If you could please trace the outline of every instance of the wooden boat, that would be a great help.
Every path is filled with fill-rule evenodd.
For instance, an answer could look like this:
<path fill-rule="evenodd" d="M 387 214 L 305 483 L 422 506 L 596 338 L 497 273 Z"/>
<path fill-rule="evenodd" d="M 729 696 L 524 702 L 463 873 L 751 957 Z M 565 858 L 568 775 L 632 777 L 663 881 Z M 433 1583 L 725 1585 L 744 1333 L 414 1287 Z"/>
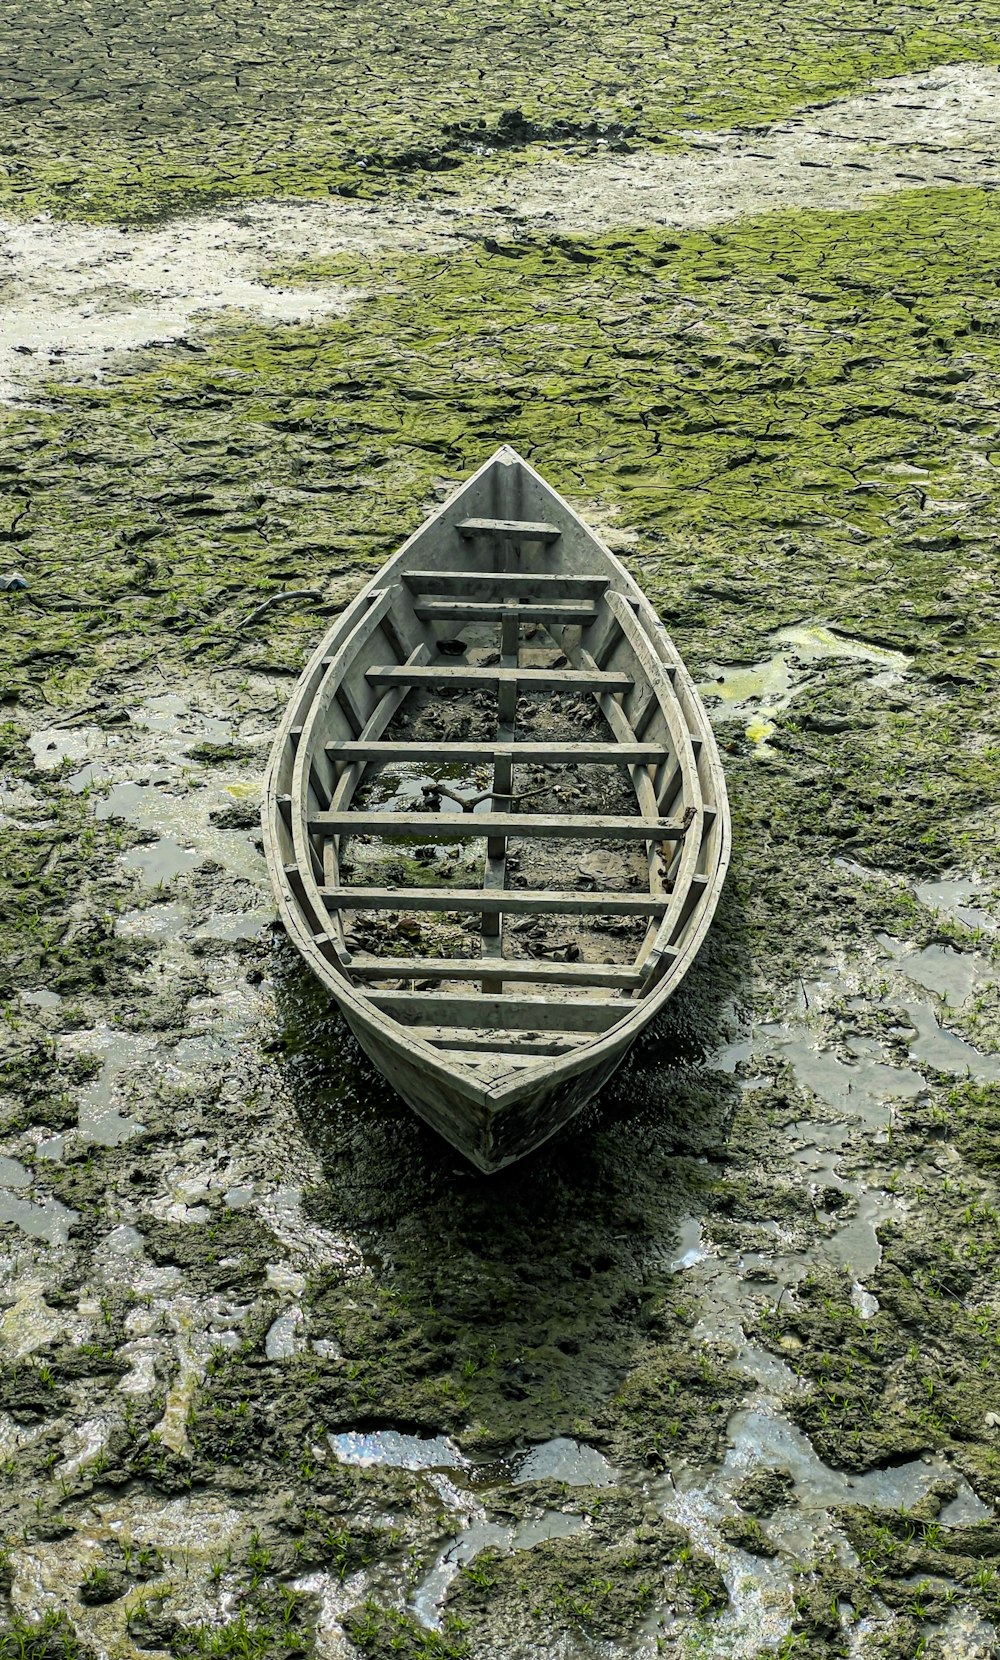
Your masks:
<path fill-rule="evenodd" d="M 297 686 L 276 738 L 266 788 L 263 829 L 271 876 L 284 925 L 308 964 L 336 999 L 360 1045 L 408 1104 L 480 1169 L 492 1172 L 516 1160 L 554 1134 L 599 1090 L 687 972 L 714 914 L 730 855 L 730 821 L 721 764 L 709 723 L 686 670 L 648 601 L 620 563 L 559 495 L 512 448 L 502 447 L 387 563 L 327 632 Z"/>

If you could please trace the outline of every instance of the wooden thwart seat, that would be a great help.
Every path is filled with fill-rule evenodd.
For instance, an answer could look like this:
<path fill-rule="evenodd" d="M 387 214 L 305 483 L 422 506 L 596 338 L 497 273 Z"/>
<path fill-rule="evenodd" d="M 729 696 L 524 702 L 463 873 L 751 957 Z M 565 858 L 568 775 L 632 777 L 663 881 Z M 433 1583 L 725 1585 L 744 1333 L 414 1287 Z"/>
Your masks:
<path fill-rule="evenodd" d="M 505 1031 L 524 1031 L 603 1032 L 628 1014 L 632 1005 L 627 999 L 584 998 L 556 1001 L 539 998 L 498 995 L 441 994 L 404 991 L 375 991 L 370 994 L 371 1003 L 394 1019 L 416 1025 L 423 1023 L 473 1028 L 485 1032 L 493 1028 Z"/>
<path fill-rule="evenodd" d="M 622 989 L 636 988 L 642 984 L 642 972 L 631 965 L 605 962 L 591 963 L 494 957 L 444 958 L 422 957 L 405 958 L 385 957 L 377 958 L 352 954 L 348 965 L 350 973 L 367 980 L 399 978 L 473 981 L 488 977 L 510 982 L 528 982 L 557 985 L 591 985 Z"/>
<path fill-rule="evenodd" d="M 494 536 L 551 543 L 558 539 L 562 533 L 557 525 L 536 521 L 484 518 L 469 518 L 459 523 L 456 527 L 460 536 L 467 538 L 488 534 Z"/>
<path fill-rule="evenodd" d="M 428 685 L 447 687 L 507 686 L 527 690 L 626 692 L 633 688 L 633 678 L 623 672 L 511 667 L 496 665 L 472 666 L 402 665 L 371 666 L 364 676 L 373 685 L 400 686 Z"/>
<path fill-rule="evenodd" d="M 624 765 L 628 764 L 655 765 L 664 760 L 665 752 L 660 744 L 593 742 L 548 743 L 538 742 L 485 743 L 481 742 L 418 742 L 377 740 L 373 741 L 330 741 L 325 748 L 333 760 L 351 764 L 359 761 L 378 762 L 406 761 L 426 763 L 450 762 L 491 763 L 500 754 L 516 762 L 544 764 Z"/>
<path fill-rule="evenodd" d="M 323 887 L 318 890 L 328 910 L 418 911 L 523 914 L 598 914 L 604 916 L 662 916 L 667 909 L 668 896 L 645 892 L 600 891 L 570 891 L 515 889 L 493 890 L 442 886 L 425 888 Z"/>
<path fill-rule="evenodd" d="M 424 836 L 428 842 L 441 838 L 502 837 L 592 839 L 610 838 L 652 842 L 683 839 L 687 828 L 685 821 L 648 819 L 636 816 L 512 814 L 494 813 L 439 813 L 373 812 L 347 810 L 319 812 L 310 817 L 310 830 L 324 835 L 361 834 Z"/>
<path fill-rule="evenodd" d="M 401 580 L 412 593 L 479 598 L 539 600 L 597 598 L 607 590 L 609 581 L 608 576 L 588 575 L 482 572 L 470 570 L 419 569 L 401 572 Z"/>
<path fill-rule="evenodd" d="M 458 1050 L 473 1054 L 520 1057 L 524 1060 L 569 1054 L 593 1040 L 593 1034 L 550 1034 L 543 1036 L 515 1033 L 507 1035 L 499 1033 L 481 1033 L 469 1028 L 439 1026 L 435 1027 L 420 1026 L 421 1040 L 448 1051 Z"/>
<path fill-rule="evenodd" d="M 541 603 L 525 602 L 519 603 L 511 600 L 437 599 L 416 601 L 413 608 L 415 614 L 421 621 L 484 622 L 501 622 L 513 603 L 516 607 L 517 624 L 579 624 L 589 627 L 599 615 L 596 605 L 586 601 L 578 602 L 553 600 Z"/>

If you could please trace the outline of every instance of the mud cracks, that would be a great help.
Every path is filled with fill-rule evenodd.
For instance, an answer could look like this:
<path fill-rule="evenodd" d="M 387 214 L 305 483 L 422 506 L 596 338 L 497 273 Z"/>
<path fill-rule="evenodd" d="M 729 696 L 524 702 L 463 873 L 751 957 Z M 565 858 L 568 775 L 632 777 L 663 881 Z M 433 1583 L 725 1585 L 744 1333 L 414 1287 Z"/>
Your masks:
<path fill-rule="evenodd" d="M 860 213 L 788 213 L 711 231 L 505 237 L 419 258 L 385 254 L 374 292 L 345 319 L 276 328 L 235 320 L 195 349 L 164 348 L 102 387 L 52 389 L 44 408 L 8 414 L 1 530 L 29 588 L 5 591 L 4 883 L 3 1441 L 7 1650 L 42 1654 L 631 1655 L 987 1656 L 996 1649 L 1000 1408 L 995 796 L 997 209 L 989 192 L 943 190 L 891 198 Z M 416 515 L 502 438 L 514 440 L 609 533 L 678 638 L 718 722 L 737 822 L 737 869 L 705 954 L 661 1024 L 574 1132 L 515 1173 L 485 1182 L 464 1170 L 383 1090 L 272 929 L 255 825 L 265 747 L 305 647 Z M 301 282 L 357 284 L 360 261 L 352 255 L 298 272 Z M 314 588 L 323 601 L 282 604 L 247 622 L 264 596 Z"/>
<path fill-rule="evenodd" d="M 757 124 L 854 91 L 876 78 L 968 61 L 995 64 L 1000 57 L 996 19 L 941 0 L 932 14 L 906 0 L 841 0 L 833 16 L 820 15 L 799 0 L 718 0 L 646 17 L 621 0 L 596 8 L 582 0 L 567 0 L 551 9 L 508 0 L 452 0 L 446 20 L 422 0 L 390 15 L 376 0 L 322 5 L 316 0 L 276 0 L 265 9 L 228 0 L 196 0 L 180 9 L 156 0 L 137 11 L 99 0 L 85 13 L 70 13 L 55 0 L 16 1 L 9 10 L 0 59 L 6 95 L 0 154 L 0 200 L 12 208 L 101 221 L 147 222 L 232 200 L 337 194 L 373 198 L 437 185 L 442 195 L 496 154 L 670 145 L 689 128 Z"/>

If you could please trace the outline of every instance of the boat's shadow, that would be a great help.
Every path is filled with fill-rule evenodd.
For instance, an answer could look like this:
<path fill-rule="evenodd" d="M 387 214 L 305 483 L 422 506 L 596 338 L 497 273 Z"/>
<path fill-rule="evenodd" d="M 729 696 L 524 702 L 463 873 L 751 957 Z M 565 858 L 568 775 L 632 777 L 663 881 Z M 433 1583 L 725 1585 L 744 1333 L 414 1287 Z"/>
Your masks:
<path fill-rule="evenodd" d="M 737 900 L 727 892 L 705 949 L 659 1021 L 640 1040 L 601 1096 L 549 1144 L 500 1174 L 481 1176 L 420 1121 L 367 1061 L 337 1011 L 288 946 L 278 946 L 275 963 L 284 1075 L 306 1139 L 321 1161 L 324 1176 L 304 1197 L 311 1219 L 354 1239 L 372 1271 L 383 1307 L 388 1297 L 442 1364 L 470 1378 L 470 1410 L 490 1439 L 564 1431 L 607 1398 L 644 1340 L 650 1289 L 666 1281 L 703 1208 L 707 1191 L 727 1160 L 725 1142 L 739 1087 L 732 1076 L 705 1061 L 734 1035 L 732 1010 L 746 998 L 749 977 L 743 920 Z M 483 1388 L 487 1360 L 495 1375 L 495 1387 Z"/>

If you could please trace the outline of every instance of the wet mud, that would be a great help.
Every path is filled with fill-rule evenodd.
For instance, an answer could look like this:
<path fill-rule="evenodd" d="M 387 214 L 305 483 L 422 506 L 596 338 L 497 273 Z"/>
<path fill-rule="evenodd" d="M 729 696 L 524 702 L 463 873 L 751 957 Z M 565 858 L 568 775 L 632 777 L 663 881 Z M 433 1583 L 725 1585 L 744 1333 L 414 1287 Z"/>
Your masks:
<path fill-rule="evenodd" d="M 440 812 L 489 812 L 493 776 L 490 764 L 435 765 L 430 772 L 396 763 L 370 768 L 352 800 L 358 811 L 396 809 L 426 814 L 426 827 L 406 836 L 355 835 L 341 840 L 340 874 L 349 886 L 440 888 L 441 910 L 414 915 L 359 910 L 352 913 L 345 930 L 346 945 L 385 957 L 425 957 L 422 989 L 454 990 L 456 982 L 435 980 L 434 957 L 468 958 L 470 990 L 483 963 L 481 919 L 448 910 L 448 887 L 482 887 L 486 855 L 483 841 L 436 841 L 435 816 Z M 562 838 L 558 844 L 528 837 L 509 839 L 505 884 L 516 889 L 556 888 L 572 875 L 591 887 L 622 891 L 648 887 L 648 860 L 635 844 L 611 836 L 600 839 Z M 504 927 L 504 952 L 509 959 L 632 965 L 646 933 L 642 919 L 597 914 L 583 917 L 510 917 Z M 511 806 L 528 814 L 555 814 L 577 810 L 585 800 L 593 813 L 628 816 L 636 810 L 636 795 L 627 774 L 621 770 L 526 764 L 513 768 Z M 491 690 L 463 694 L 432 686 L 412 693 L 387 727 L 385 736 L 391 741 L 479 740 L 498 729 L 497 697 Z M 541 743 L 605 738 L 609 731 L 596 704 L 557 691 L 518 699 L 515 728 L 520 740 Z M 498 630 L 488 626 L 463 628 L 461 640 L 446 640 L 448 661 L 477 666 L 497 661 Z M 520 649 L 520 663 L 526 668 L 550 668 L 564 656 L 547 631 L 537 627 Z M 556 1053 L 562 1039 L 524 1036 L 525 1055 L 544 1040 L 545 1052 Z M 550 998 L 594 995 L 585 988 L 548 988 Z M 414 982 L 412 974 L 381 981 L 385 986 L 404 990 Z M 491 1063 L 499 1077 L 510 1068 L 509 1053 Z"/>
<path fill-rule="evenodd" d="M 349 314 L 248 313 L 118 363 L 104 381 L 52 381 L 4 416 L 0 536 L 28 586 L 2 591 L 0 1350 L 0 1643 L 6 1656 L 497 1657 L 716 1656 L 987 1660 L 1000 1643 L 998 878 L 996 839 L 998 212 L 993 191 L 943 182 L 844 209 L 833 197 L 708 228 L 522 224 L 461 240 L 294 251 L 280 279 L 289 294 L 352 293 Z M 387 1092 L 274 925 L 256 818 L 266 750 L 298 667 L 322 628 L 427 509 L 503 438 L 518 444 L 606 535 L 658 607 L 699 682 L 723 749 L 736 829 L 734 873 L 699 963 L 607 1090 L 556 1143 L 500 1177 L 478 1177 Z M 944 10 L 930 35 L 895 14 L 845 6 L 837 25 L 894 31 L 808 53 L 809 94 L 853 91 L 875 74 L 989 53 L 972 25 Z M 59 144 L 95 188 L 94 218 L 119 215 L 122 157 L 144 168 L 145 140 L 111 134 L 106 186 L 93 182 L 85 51 L 64 20 L 54 48 L 84 65 Z M 689 94 L 682 125 L 777 119 L 807 99 L 781 83 L 765 99 L 750 50 L 744 85 L 704 57 L 708 112 Z M 186 116 L 137 199 L 147 220 L 218 180 L 194 167 Z M 53 108 L 41 102 L 26 114 L 40 142 L 10 169 L 24 205 L 53 205 Z M 268 116 L 260 165 L 231 194 L 291 191 Z M 284 12 L 263 23 L 263 76 Z"/>

